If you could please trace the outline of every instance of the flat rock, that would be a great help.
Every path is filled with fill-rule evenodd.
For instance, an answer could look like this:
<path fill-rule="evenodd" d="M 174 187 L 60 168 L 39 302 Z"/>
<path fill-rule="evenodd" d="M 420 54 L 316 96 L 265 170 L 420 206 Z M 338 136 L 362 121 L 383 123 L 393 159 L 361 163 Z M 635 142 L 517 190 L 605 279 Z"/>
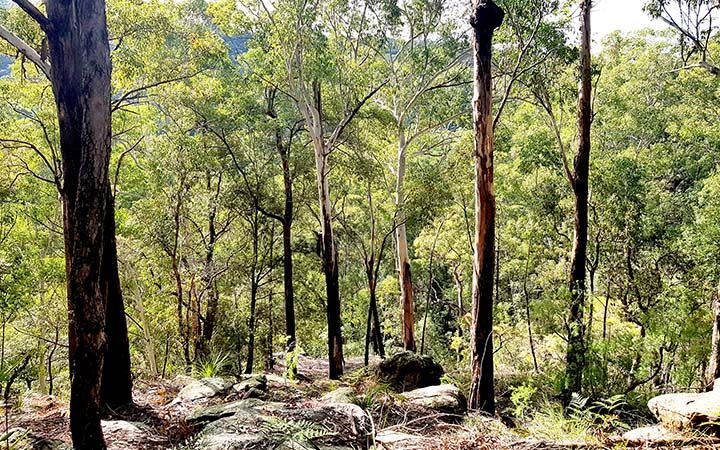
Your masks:
<path fill-rule="evenodd" d="M 430 386 L 402 393 L 399 395 L 411 403 L 441 412 L 460 415 L 465 413 L 467 409 L 467 401 L 464 395 L 456 386 L 449 384 Z"/>
<path fill-rule="evenodd" d="M 350 387 L 340 387 L 332 391 L 328 392 L 321 397 L 322 401 L 330 403 L 352 403 L 354 398 L 355 394 L 354 390 Z"/>
<path fill-rule="evenodd" d="M 219 432 L 221 433 L 207 434 L 202 436 L 191 448 L 195 449 L 212 450 L 235 450 L 264 449 L 269 448 L 266 444 L 266 439 L 260 434 L 245 433 Z"/>
<path fill-rule="evenodd" d="M 422 436 L 409 434 L 390 430 L 382 430 L 375 436 L 375 441 L 380 444 L 382 448 L 407 450 L 427 448 L 428 438 Z"/>
<path fill-rule="evenodd" d="M 234 402 L 206 407 L 200 407 L 191 412 L 186 418 L 186 422 L 192 425 L 194 425 L 205 422 L 211 422 L 226 417 L 232 416 L 238 413 L 242 413 L 247 411 L 258 405 L 264 403 L 260 400 L 256 399 L 243 399 Z"/>
<path fill-rule="evenodd" d="M 670 444 L 682 439 L 687 436 L 681 432 L 667 430 L 661 425 L 653 425 L 635 429 L 628 431 L 622 435 L 622 439 L 636 445 L 641 445 L 645 443 L 652 442 L 661 445 Z"/>
<path fill-rule="evenodd" d="M 411 352 L 401 352 L 380 362 L 375 370 L 375 375 L 379 382 L 386 383 L 398 392 L 402 392 L 429 386 L 439 385 L 442 377 L 444 373 L 444 369 L 430 357 L 426 355 L 421 355 Z"/>
<path fill-rule="evenodd" d="M 118 420 L 111 420 L 107 421 L 103 420 L 101 424 L 104 433 L 121 434 L 131 437 L 133 436 L 137 437 L 141 437 L 150 430 L 145 424 L 137 422 L 133 422 Z"/>
<path fill-rule="evenodd" d="M 701 431 L 716 434 L 720 431 L 720 390 L 702 393 L 687 393 L 667 394 L 652 398 L 648 403 L 648 407 L 662 425 L 669 430 L 686 431 Z"/>
<path fill-rule="evenodd" d="M 689 433 L 669 430 L 661 425 L 653 425 L 630 430 L 622 435 L 622 440 L 634 446 L 643 446 L 648 447 L 653 446 L 675 446 L 705 444 L 710 445 L 720 443 L 719 439 L 713 437 L 700 435 L 694 435 Z"/>
<path fill-rule="evenodd" d="M 189 448 L 217 450 L 224 449 L 280 449 L 292 444 L 298 450 L 305 448 L 313 449 L 317 448 L 297 437 L 309 429 L 319 430 L 319 437 L 312 442 L 319 448 L 342 450 L 357 448 L 366 448 L 371 441 L 372 421 L 359 406 L 353 404 L 308 402 L 293 406 L 276 403 L 263 402 L 256 399 L 246 399 L 228 404 L 199 409 L 189 416 L 187 421 L 196 424 L 206 424 L 195 441 Z"/>
<path fill-rule="evenodd" d="M 204 378 L 200 380 L 196 380 L 188 384 L 182 388 L 173 402 L 174 403 L 193 401 L 210 398 L 226 392 L 232 387 L 232 383 L 222 378 L 216 377 L 211 378 Z"/>
<path fill-rule="evenodd" d="M 265 392 L 267 389 L 267 377 L 262 374 L 254 375 L 248 376 L 238 383 L 233 385 L 233 389 L 237 392 L 242 393 L 250 392 L 254 390 L 260 392 Z"/>

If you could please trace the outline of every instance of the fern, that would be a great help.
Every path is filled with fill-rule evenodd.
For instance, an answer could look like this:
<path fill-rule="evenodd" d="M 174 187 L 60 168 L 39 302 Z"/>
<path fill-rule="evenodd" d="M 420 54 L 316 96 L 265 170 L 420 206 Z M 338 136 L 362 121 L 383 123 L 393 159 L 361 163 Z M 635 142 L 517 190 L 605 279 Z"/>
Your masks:
<path fill-rule="evenodd" d="M 290 443 L 296 443 L 302 445 L 309 445 L 315 448 L 313 441 L 330 434 L 328 431 L 307 420 L 288 420 L 269 416 L 261 427 L 261 431 L 266 438 L 280 445 Z"/>

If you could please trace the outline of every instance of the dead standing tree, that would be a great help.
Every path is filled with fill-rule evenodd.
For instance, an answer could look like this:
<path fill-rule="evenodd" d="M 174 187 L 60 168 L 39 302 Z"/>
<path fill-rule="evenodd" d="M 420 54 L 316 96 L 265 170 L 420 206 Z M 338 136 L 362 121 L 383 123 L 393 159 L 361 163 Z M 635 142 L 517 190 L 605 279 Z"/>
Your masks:
<path fill-rule="evenodd" d="M 494 414 L 495 409 L 494 394 L 493 340 L 492 334 L 493 318 L 493 296 L 495 245 L 495 211 L 496 207 L 493 186 L 494 169 L 493 164 L 493 152 L 492 83 L 491 64 L 493 32 L 503 23 L 504 11 L 491 0 L 476 0 L 473 4 L 473 12 L 471 17 L 474 69 L 474 84 L 473 117 L 475 136 L 474 158 L 475 162 L 475 232 L 474 241 L 472 323 L 471 334 L 471 380 L 470 407 Z"/>

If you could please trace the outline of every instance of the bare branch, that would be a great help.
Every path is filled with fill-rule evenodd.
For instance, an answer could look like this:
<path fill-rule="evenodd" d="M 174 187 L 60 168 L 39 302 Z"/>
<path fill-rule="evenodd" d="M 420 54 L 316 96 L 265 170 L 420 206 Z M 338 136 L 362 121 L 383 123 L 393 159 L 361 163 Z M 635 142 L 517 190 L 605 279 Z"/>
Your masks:
<path fill-rule="evenodd" d="M 353 109 L 345 116 L 341 122 L 335 129 L 328 141 L 327 149 L 332 149 L 344 130 L 354 118 L 367 101 L 371 99 L 374 95 L 388 83 L 388 80 L 385 80 L 368 93 L 362 100 L 358 101 Z"/>
<path fill-rule="evenodd" d="M 193 73 L 169 79 L 162 80 L 152 83 L 130 90 L 115 100 L 112 104 L 111 112 L 118 110 L 126 101 L 136 99 L 141 97 L 141 93 L 146 90 L 163 85 L 192 78 L 197 75 L 203 72 L 206 69 L 202 69 Z"/>

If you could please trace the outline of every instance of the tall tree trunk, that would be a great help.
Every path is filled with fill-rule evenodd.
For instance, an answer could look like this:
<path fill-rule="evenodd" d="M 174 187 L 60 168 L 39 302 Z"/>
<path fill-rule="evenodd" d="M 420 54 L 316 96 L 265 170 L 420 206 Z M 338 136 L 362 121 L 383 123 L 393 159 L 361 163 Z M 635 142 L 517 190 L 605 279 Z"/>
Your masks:
<path fill-rule="evenodd" d="M 407 147 L 405 135 L 401 128 L 399 135 L 395 204 L 398 211 L 398 216 L 399 223 L 396 229 L 396 238 L 398 271 L 402 309 L 402 333 L 404 350 L 416 352 L 416 345 L 414 335 L 414 298 L 405 222 L 406 218 L 404 210 L 404 181 L 406 169 L 406 153 Z"/>
<path fill-rule="evenodd" d="M 339 275 L 338 256 L 332 224 L 332 206 L 330 198 L 329 178 L 329 156 L 330 152 L 322 131 L 323 115 L 320 83 L 316 81 L 312 84 L 314 108 L 311 113 L 311 121 L 308 125 L 313 144 L 316 169 L 316 178 L 322 231 L 321 240 L 322 247 L 321 254 L 326 285 L 327 308 L 329 376 L 330 379 L 339 379 L 343 374 L 343 355 L 341 309 L 341 302 L 339 288 Z"/>
<path fill-rule="evenodd" d="M 329 171 L 327 155 L 323 145 L 320 151 L 316 150 L 316 168 L 322 226 L 322 248 L 323 270 L 325 276 L 327 299 L 328 346 L 329 366 L 329 379 L 339 379 L 343 373 L 343 354 L 341 328 L 341 315 L 339 285 L 339 271 L 337 259 L 337 252 L 332 225 L 332 208 L 329 195 L 329 184 L 327 176 Z"/>
<path fill-rule="evenodd" d="M 258 262 L 259 254 L 259 220 L 257 209 L 254 213 L 252 225 L 253 231 L 253 241 L 252 245 L 253 253 L 253 261 L 251 270 L 250 305 L 250 312 L 248 320 L 248 353 L 245 373 L 250 375 L 253 371 L 255 343 L 256 321 L 256 310 L 257 298 L 259 287 Z"/>
<path fill-rule="evenodd" d="M 495 215 L 496 207 L 493 189 L 493 149 L 492 86 L 491 64 L 493 32 L 502 24 L 505 12 L 491 0 L 474 0 L 471 20 L 474 63 L 474 98 L 473 102 L 475 179 L 475 225 L 473 271 L 473 289 L 471 343 L 471 378 L 470 407 L 491 414 L 495 413 L 493 351 L 493 297 L 495 246 Z"/>
<path fill-rule="evenodd" d="M 47 3 L 47 12 L 50 25 L 47 30 L 52 70 L 51 79 L 57 108 L 63 172 L 62 194 L 67 284 L 69 334 L 69 363 L 71 378 L 70 409 L 70 424 L 73 446 L 78 450 L 106 448 L 100 424 L 101 412 L 101 386 L 104 358 L 107 346 L 105 331 L 106 319 L 102 272 L 107 202 L 109 161 L 111 148 L 111 93 L 110 89 L 111 67 L 105 5 L 103 0 L 56 0 Z"/>
<path fill-rule="evenodd" d="M 219 175 L 214 191 L 214 198 L 207 218 L 208 228 L 208 232 L 205 259 L 203 270 L 201 277 L 203 284 L 203 290 L 208 291 L 208 296 L 205 317 L 202 317 L 202 310 L 201 299 L 198 297 L 197 314 L 201 326 L 201 330 L 197 337 L 196 357 L 199 355 L 206 355 L 209 349 L 214 330 L 219 301 L 219 293 L 217 289 L 217 284 L 215 280 L 214 267 L 215 248 L 218 240 L 218 232 L 216 226 L 216 221 L 222 181 L 222 176 Z M 207 187 L 208 191 L 212 189 L 212 176 L 208 172 L 207 179 Z"/>
<path fill-rule="evenodd" d="M 107 340 L 107 352 L 103 368 L 101 391 L 101 395 L 103 406 L 112 409 L 133 403 L 132 394 L 132 386 L 131 365 L 127 323 L 125 313 L 124 303 L 120 281 L 117 255 L 116 228 L 114 212 L 114 199 L 108 182 L 105 217 L 104 248 L 102 259 L 102 266 L 101 281 L 106 303 L 106 322 L 105 329 Z"/>
<path fill-rule="evenodd" d="M 370 301 L 370 309 L 372 317 L 372 335 L 374 351 L 375 351 L 377 355 L 384 359 L 385 355 L 385 351 L 382 331 L 377 302 L 377 278 L 374 283 L 374 288 L 371 292 Z"/>
<path fill-rule="evenodd" d="M 374 272 L 374 258 L 371 258 L 366 264 L 366 271 L 369 293 L 370 297 L 369 301 L 366 325 L 364 363 L 366 367 L 369 363 L 369 347 L 372 342 L 374 352 L 378 355 L 384 358 L 385 353 L 377 304 L 377 279 Z"/>
<path fill-rule="evenodd" d="M 455 283 L 456 293 L 456 298 L 458 314 L 457 327 L 457 334 L 460 339 L 463 335 L 463 320 L 465 313 L 463 302 L 463 285 L 459 270 L 459 264 L 453 269 L 453 278 Z M 462 360 L 462 352 L 460 347 L 458 347 L 456 357 L 456 361 L 459 362 Z"/>
<path fill-rule="evenodd" d="M 571 262 L 569 286 L 571 296 L 568 321 L 568 341 L 566 361 L 566 381 L 564 399 L 569 402 L 571 392 L 581 392 L 583 372 L 585 365 L 585 335 L 583 315 L 585 305 L 587 248 L 589 173 L 590 147 L 590 130 L 592 118 L 591 103 L 591 89 L 590 18 L 591 0 L 583 0 L 581 7 L 581 45 L 580 60 L 581 78 L 578 102 L 578 146 L 574 161 L 574 172 L 571 180 L 575 199 L 574 234 Z"/>
<path fill-rule="evenodd" d="M 294 300 L 292 246 L 293 198 L 293 183 L 289 157 L 290 147 L 285 148 L 280 141 L 280 137 L 278 133 L 277 140 L 277 144 L 281 158 L 283 172 L 284 194 L 285 197 L 282 226 L 283 250 L 283 276 L 286 342 L 286 350 L 289 352 L 294 351 L 296 344 L 296 325 Z"/>

